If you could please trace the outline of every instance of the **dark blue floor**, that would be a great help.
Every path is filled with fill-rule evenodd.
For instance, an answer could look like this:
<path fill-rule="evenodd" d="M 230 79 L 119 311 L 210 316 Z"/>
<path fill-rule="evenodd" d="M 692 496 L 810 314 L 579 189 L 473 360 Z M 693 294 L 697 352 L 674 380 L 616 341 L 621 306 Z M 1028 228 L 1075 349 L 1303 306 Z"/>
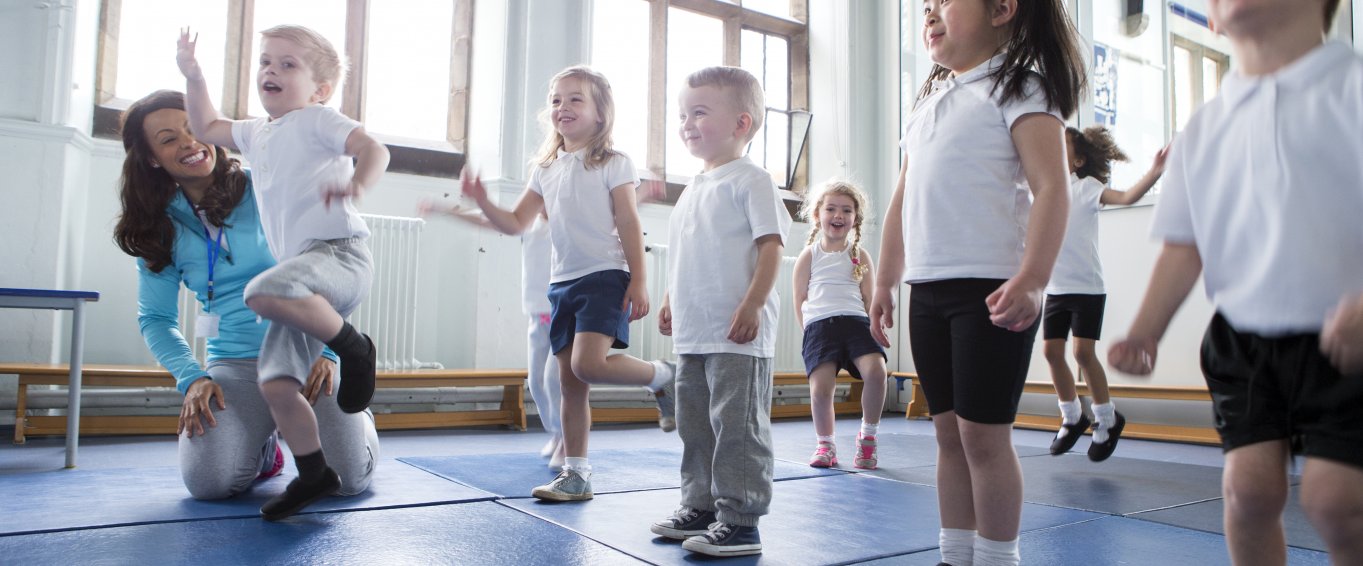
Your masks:
<path fill-rule="evenodd" d="M 649 426 L 605 426 L 593 431 L 592 445 L 598 497 L 585 503 L 547 504 L 524 498 L 524 483 L 550 477 L 537 453 L 545 434 L 486 429 L 382 433 L 384 455 L 369 494 L 320 502 L 304 514 L 273 525 L 254 517 L 260 502 L 287 484 L 287 477 L 263 482 L 247 495 L 221 503 L 189 500 L 180 482 L 173 437 L 83 438 L 79 470 L 62 470 L 62 438 L 38 438 L 23 446 L 0 445 L 0 564 L 255 564 L 278 563 L 618 564 L 710 562 L 648 532 L 648 524 L 669 514 L 678 505 L 677 475 L 680 441 Z M 1048 434 L 1017 430 L 1014 436 L 1026 479 L 1020 548 L 1025 564 L 1228 564 L 1220 524 L 1220 455 L 1218 449 L 1124 440 L 1113 460 L 1095 465 L 1079 455 L 1047 456 Z M 850 468 L 856 421 L 839 421 L 842 471 L 815 471 L 803 465 L 814 445 L 812 427 L 807 421 L 783 421 L 773 425 L 778 471 L 770 514 L 762 520 L 763 555 L 722 561 L 739 564 L 937 564 L 936 452 L 930 425 L 887 415 L 880 435 L 881 469 L 870 473 Z M 1318 539 L 1295 507 L 1286 516 L 1292 564 L 1326 564 Z"/>

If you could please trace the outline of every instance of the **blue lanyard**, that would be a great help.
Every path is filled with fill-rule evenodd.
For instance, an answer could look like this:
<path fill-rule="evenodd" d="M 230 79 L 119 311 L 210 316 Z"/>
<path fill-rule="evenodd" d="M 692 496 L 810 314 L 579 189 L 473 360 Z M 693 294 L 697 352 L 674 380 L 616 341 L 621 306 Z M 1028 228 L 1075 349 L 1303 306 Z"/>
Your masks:
<path fill-rule="evenodd" d="M 214 297 L 214 271 L 217 258 L 222 247 L 222 241 L 225 227 L 220 227 L 215 243 L 211 234 L 205 225 L 204 230 L 206 240 L 214 243 L 209 243 L 207 249 L 208 260 L 207 275 L 207 297 L 208 303 L 205 307 L 205 312 L 209 312 L 211 303 Z"/>

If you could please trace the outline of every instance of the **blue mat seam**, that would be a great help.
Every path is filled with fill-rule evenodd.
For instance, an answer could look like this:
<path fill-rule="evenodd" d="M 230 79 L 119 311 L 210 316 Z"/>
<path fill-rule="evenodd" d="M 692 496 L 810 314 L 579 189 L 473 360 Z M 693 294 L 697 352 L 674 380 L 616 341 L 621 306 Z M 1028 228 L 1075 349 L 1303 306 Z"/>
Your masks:
<path fill-rule="evenodd" d="M 584 538 L 595 542 L 646 564 L 650 564 L 656 566 L 660 566 L 658 563 L 650 561 L 634 554 L 626 550 L 615 546 L 605 541 L 600 540 L 578 530 L 563 524 L 534 514 L 522 509 L 513 506 L 507 505 L 498 499 L 495 503 L 503 507 L 525 515 L 531 518 L 554 526 L 566 530 Z"/>
<path fill-rule="evenodd" d="M 1119 515 L 1125 517 L 1132 517 L 1140 514 L 1175 509 L 1188 506 L 1215 501 L 1221 500 L 1225 497 L 1214 497 L 1192 502 L 1183 503 L 1157 508 L 1138 511 Z"/>

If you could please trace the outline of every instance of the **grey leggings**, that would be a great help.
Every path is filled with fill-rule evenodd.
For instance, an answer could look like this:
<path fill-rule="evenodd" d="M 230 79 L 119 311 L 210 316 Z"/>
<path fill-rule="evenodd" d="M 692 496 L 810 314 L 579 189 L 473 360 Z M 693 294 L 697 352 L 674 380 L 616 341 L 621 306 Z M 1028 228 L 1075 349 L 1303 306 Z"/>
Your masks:
<path fill-rule="evenodd" d="M 181 434 L 178 445 L 180 466 L 185 486 L 195 499 L 218 499 L 234 496 L 250 488 L 261 469 L 262 448 L 275 428 L 275 424 L 259 388 L 256 359 L 215 360 L 206 370 L 222 389 L 227 408 L 218 411 L 215 400 L 213 406 L 216 427 L 205 426 L 205 435 L 190 438 Z M 322 394 L 314 408 L 318 420 L 322 446 L 331 467 L 339 474 L 342 484 L 339 495 L 354 495 L 364 492 L 369 486 L 379 454 L 379 445 L 372 414 L 368 412 L 349 414 L 340 411 L 334 396 Z"/>

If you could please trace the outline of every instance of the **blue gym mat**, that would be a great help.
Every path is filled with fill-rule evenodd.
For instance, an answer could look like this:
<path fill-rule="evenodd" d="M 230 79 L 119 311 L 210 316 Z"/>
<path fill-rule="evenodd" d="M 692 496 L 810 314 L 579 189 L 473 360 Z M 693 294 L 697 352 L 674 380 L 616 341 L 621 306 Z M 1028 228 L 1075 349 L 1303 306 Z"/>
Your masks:
<path fill-rule="evenodd" d="M 178 522 L 0 537 L 0 554 L 8 564 L 181 564 L 199 566 L 222 564 L 479 564 L 549 565 L 576 564 L 639 564 L 635 559 L 572 532 L 492 502 L 471 503 L 353 512 L 299 515 L 277 524 L 253 518 Z"/>
<path fill-rule="evenodd" d="M 1222 468 L 1206 466 L 1115 457 L 1100 463 L 1090 462 L 1084 454 L 1072 453 L 1059 456 L 1044 455 L 1020 458 L 1024 479 L 1024 501 L 1116 515 L 1129 514 L 1212 500 L 1221 497 L 1221 482 Z M 932 486 L 936 485 L 936 468 L 898 470 L 895 479 Z"/>
<path fill-rule="evenodd" d="M 923 483 L 921 474 L 909 474 L 904 471 L 918 468 L 930 468 L 936 465 L 937 453 L 935 436 L 916 434 L 884 433 L 877 435 L 879 470 L 863 470 L 854 468 L 856 427 L 844 427 L 850 430 L 845 434 L 838 434 L 835 440 L 839 462 L 839 469 L 849 472 L 862 473 L 914 483 Z M 774 450 L 777 458 L 797 463 L 807 464 L 817 444 L 813 436 L 798 435 L 786 435 L 776 439 Z M 1035 456 L 1049 453 L 1043 448 L 1024 446 L 1015 446 L 1015 451 L 1022 457 Z M 935 471 L 930 472 L 935 478 Z"/>
<path fill-rule="evenodd" d="M 1130 515 L 1130 517 L 1164 524 L 1224 534 L 1224 499 L 1217 500 Z M 1326 551 L 1326 545 L 1311 525 L 1300 505 L 1300 487 L 1295 486 L 1289 489 L 1289 499 L 1284 514 L 1284 524 L 1287 543 L 1292 546 L 1322 551 Z"/>
<path fill-rule="evenodd" d="M 1119 517 L 1108 516 L 1096 520 L 1024 533 L 1020 537 L 1020 552 L 1023 564 L 1070 565 L 1117 564 L 1182 565 L 1214 566 L 1231 564 L 1223 535 L 1221 535 Z M 936 565 L 940 559 L 940 552 L 933 550 L 868 562 L 875 565 Z M 1286 562 L 1293 565 L 1328 565 L 1328 558 L 1325 553 L 1289 547 Z"/>
<path fill-rule="evenodd" d="M 0 514 L 0 537 L 11 534 L 176 521 L 259 516 L 259 507 L 269 498 L 283 491 L 294 475 L 288 474 L 257 483 L 251 491 L 226 500 L 200 501 L 192 499 L 184 487 L 178 467 L 160 467 L 135 469 L 67 470 L 6 476 L 2 479 L 6 512 Z M 304 513 L 344 510 L 370 509 L 493 499 L 492 494 L 449 481 L 392 459 L 380 461 L 369 490 L 356 496 L 327 498 L 309 507 Z"/>
<path fill-rule="evenodd" d="M 546 460 L 533 453 L 493 454 L 428 457 L 406 457 L 398 460 L 453 481 L 495 494 L 501 498 L 529 498 L 534 487 L 548 483 L 557 474 L 546 467 Z M 593 493 L 598 494 L 672 488 L 680 487 L 681 449 L 648 449 L 644 450 L 599 450 L 590 453 Z M 840 471 L 811 468 L 806 465 L 776 460 L 774 477 L 779 481 L 828 475 L 842 475 Z"/>
<path fill-rule="evenodd" d="M 762 556 L 728 559 L 725 564 L 839 564 L 935 548 L 938 543 L 937 495 L 935 489 L 856 474 L 841 475 L 776 482 L 770 514 L 761 519 L 761 533 L 764 547 Z M 703 558 L 681 548 L 680 542 L 652 535 L 648 526 L 672 513 L 679 504 L 679 490 L 656 490 L 602 495 L 583 503 L 551 504 L 522 499 L 497 501 L 560 525 L 646 561 L 662 564 L 676 564 Z M 1024 505 L 1023 530 L 1039 529 L 1094 519 L 1098 514 L 1038 505 Z"/>

